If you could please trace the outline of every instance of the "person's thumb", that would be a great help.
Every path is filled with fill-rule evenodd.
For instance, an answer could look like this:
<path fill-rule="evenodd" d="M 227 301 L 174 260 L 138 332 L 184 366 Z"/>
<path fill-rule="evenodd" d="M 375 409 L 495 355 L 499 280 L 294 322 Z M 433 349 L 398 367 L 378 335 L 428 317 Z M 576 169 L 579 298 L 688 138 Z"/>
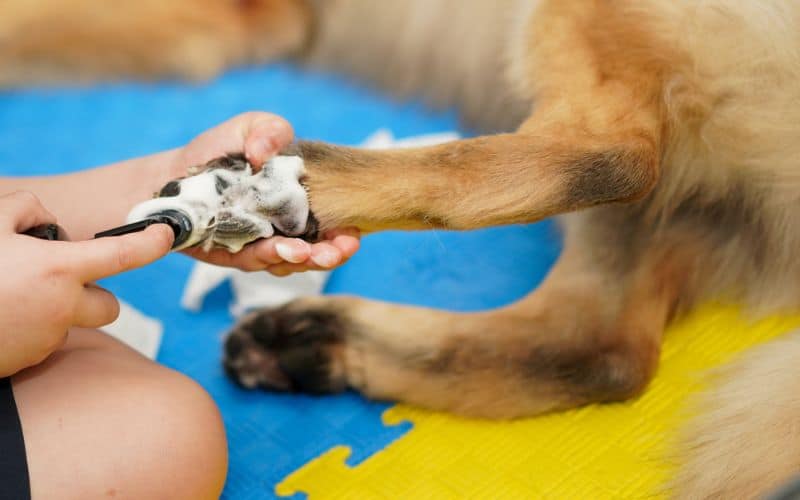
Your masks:
<path fill-rule="evenodd" d="M 44 207 L 36 195 L 26 191 L 19 191 L 4 196 L 0 196 L 0 229 L 8 231 L 19 232 L 23 232 L 35 226 L 56 222 L 56 217 Z"/>

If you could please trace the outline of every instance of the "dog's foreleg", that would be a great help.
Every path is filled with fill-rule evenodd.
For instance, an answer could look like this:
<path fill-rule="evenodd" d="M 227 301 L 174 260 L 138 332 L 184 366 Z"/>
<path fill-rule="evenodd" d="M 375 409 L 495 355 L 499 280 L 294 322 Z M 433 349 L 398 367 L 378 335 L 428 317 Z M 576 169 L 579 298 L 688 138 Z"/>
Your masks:
<path fill-rule="evenodd" d="M 313 142 L 296 143 L 290 152 L 303 158 L 307 175 L 304 181 L 309 193 L 312 210 L 324 229 L 342 226 L 357 226 L 364 230 L 427 228 L 463 229 L 537 221 L 553 215 L 606 203 L 638 200 L 649 193 L 659 177 L 658 142 L 656 131 L 637 127 L 600 134 L 592 134 L 567 124 L 552 125 L 544 123 L 534 125 L 515 134 L 484 136 L 420 149 L 375 151 L 339 147 Z"/>

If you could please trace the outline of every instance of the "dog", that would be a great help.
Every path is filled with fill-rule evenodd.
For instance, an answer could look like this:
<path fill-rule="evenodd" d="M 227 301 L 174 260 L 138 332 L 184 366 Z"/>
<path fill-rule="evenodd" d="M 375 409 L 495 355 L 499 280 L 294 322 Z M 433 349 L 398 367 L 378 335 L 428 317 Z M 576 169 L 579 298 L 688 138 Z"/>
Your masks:
<path fill-rule="evenodd" d="M 208 77 L 233 64 L 287 58 L 356 75 L 400 95 L 423 94 L 437 105 L 457 105 L 466 121 L 487 134 L 442 145 L 408 150 L 370 151 L 300 141 L 288 153 L 302 157 L 311 210 L 321 230 L 354 225 L 367 232 L 388 229 L 468 229 L 560 218 L 564 235 L 563 253 L 542 285 L 518 303 L 491 312 L 457 314 L 345 297 L 304 298 L 276 310 L 254 312 L 237 325 L 226 342 L 226 365 L 234 378 L 268 389 L 327 393 L 352 388 L 371 398 L 398 401 L 471 416 L 506 419 L 631 398 L 643 391 L 656 370 L 664 327 L 701 301 L 720 298 L 741 301 L 756 315 L 800 306 L 800 155 L 800 4 L 794 0 L 411 0 L 405 2 L 357 0 L 149 0 L 122 3 L 93 0 L 5 0 L 0 18 L 0 83 L 7 85 L 86 78 Z M 755 498 L 776 488 L 800 471 L 800 439 L 794 429 L 800 410 L 800 379 L 797 375 L 800 336 L 792 335 L 746 355 L 709 399 L 709 410 L 695 422 L 673 493 L 676 498 Z"/>

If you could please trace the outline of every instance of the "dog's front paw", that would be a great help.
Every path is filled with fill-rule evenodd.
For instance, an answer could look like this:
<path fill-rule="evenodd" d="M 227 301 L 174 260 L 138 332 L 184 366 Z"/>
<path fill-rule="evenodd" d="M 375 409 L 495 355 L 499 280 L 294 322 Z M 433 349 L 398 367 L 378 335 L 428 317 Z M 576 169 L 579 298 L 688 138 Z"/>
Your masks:
<path fill-rule="evenodd" d="M 188 238 L 179 248 L 202 245 L 207 248 L 222 247 L 236 253 L 245 245 L 260 238 L 267 238 L 276 234 L 301 238 L 312 242 L 318 239 L 318 224 L 310 210 L 308 199 L 302 180 L 305 172 L 303 160 L 299 157 L 281 156 L 271 159 L 255 174 L 244 156 L 237 154 L 214 159 L 201 167 L 191 170 L 195 175 L 171 181 L 162 188 L 155 199 L 136 205 L 129 215 L 129 222 L 143 219 L 169 210 L 182 212 L 191 221 L 192 231 Z"/>
<path fill-rule="evenodd" d="M 339 392 L 347 388 L 343 350 L 348 323 L 326 299 L 306 300 L 293 302 L 278 309 L 254 312 L 246 317 L 232 329 L 225 342 L 224 366 L 230 377 L 246 388 L 261 388 L 270 390 L 313 393 L 318 394 Z"/>

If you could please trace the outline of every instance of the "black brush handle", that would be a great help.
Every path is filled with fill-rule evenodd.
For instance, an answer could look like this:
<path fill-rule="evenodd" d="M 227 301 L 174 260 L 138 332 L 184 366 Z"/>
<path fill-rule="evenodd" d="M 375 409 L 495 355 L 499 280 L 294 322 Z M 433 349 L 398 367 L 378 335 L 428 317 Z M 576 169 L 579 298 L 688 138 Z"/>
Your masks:
<path fill-rule="evenodd" d="M 150 218 L 117 227 L 95 234 L 94 238 L 112 237 L 124 235 L 142 231 L 151 225 L 155 224 L 164 223 L 154 218 Z"/>
<path fill-rule="evenodd" d="M 141 231 L 154 224 L 167 224 L 172 230 L 174 234 L 174 242 L 171 248 L 175 248 L 187 241 L 191 235 L 193 228 L 191 220 L 187 215 L 182 212 L 175 210 L 164 210 L 164 211 L 154 214 L 142 220 L 121 226 L 95 234 L 95 238 L 111 237 L 123 235 Z"/>
<path fill-rule="evenodd" d="M 36 238 L 51 241 L 64 240 L 63 231 L 57 224 L 45 224 L 43 225 L 36 226 L 26 231 L 22 234 Z"/>

